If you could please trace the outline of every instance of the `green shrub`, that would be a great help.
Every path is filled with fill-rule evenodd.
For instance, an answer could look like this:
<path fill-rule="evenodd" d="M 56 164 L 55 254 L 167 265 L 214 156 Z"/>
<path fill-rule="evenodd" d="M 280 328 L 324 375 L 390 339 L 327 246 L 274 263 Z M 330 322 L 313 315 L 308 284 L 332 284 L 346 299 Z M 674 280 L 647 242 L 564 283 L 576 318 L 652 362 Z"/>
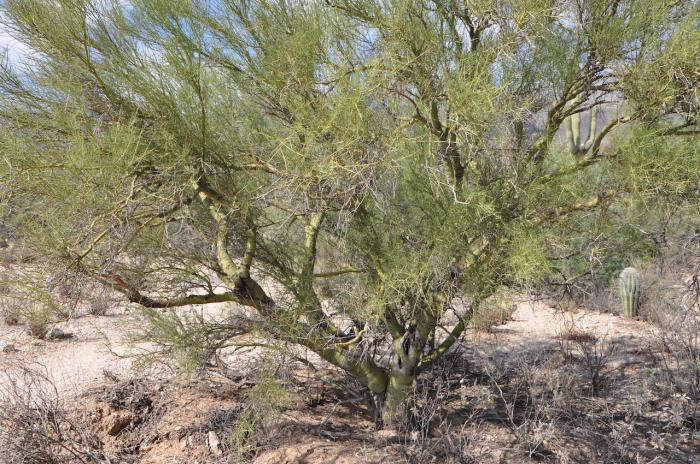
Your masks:
<path fill-rule="evenodd" d="M 263 368 L 260 373 L 256 385 L 245 395 L 245 406 L 237 421 L 234 429 L 227 440 L 230 451 L 231 462 L 238 462 L 253 456 L 269 426 L 278 418 L 283 410 L 291 406 L 294 399 L 292 393 L 288 391 L 282 381 L 277 378 L 277 372 L 270 367 L 278 363 L 274 360 L 263 359 Z"/>

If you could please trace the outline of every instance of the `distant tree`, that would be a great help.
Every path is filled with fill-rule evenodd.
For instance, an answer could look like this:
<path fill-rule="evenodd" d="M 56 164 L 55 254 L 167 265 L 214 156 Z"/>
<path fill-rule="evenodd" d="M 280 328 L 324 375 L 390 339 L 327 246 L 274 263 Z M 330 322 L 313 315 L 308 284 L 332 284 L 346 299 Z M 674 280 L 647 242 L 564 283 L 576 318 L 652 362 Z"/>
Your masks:
<path fill-rule="evenodd" d="M 232 301 L 255 310 L 250 327 L 270 337 L 304 346 L 363 381 L 371 393 L 377 417 L 391 424 L 420 373 L 449 351 L 481 304 L 501 286 L 532 282 L 549 273 L 555 254 L 566 246 L 565 225 L 629 195 L 669 192 L 698 204 L 698 86 L 700 79 L 700 15 L 697 1 L 619 0 L 327 0 L 323 1 L 199 0 L 1 0 L 2 27 L 33 51 L 22 63 L 4 63 L 0 77 L 0 194 L 12 232 L 46 261 L 71 267 L 122 292 L 129 301 L 153 309 Z M 589 138 L 582 142 L 577 119 L 584 113 L 593 112 Z M 457 325 L 444 330 L 441 322 L 452 311 Z M 557 137 L 569 125 L 571 147 Z"/>

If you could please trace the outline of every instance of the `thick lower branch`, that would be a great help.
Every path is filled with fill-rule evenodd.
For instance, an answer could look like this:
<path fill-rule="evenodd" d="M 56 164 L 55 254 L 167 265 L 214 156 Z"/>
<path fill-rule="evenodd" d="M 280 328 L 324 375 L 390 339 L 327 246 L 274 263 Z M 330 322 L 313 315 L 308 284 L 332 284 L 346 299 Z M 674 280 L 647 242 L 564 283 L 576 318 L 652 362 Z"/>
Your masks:
<path fill-rule="evenodd" d="M 460 317 L 458 323 L 450 332 L 445 340 L 431 353 L 421 359 L 417 367 L 419 372 L 430 366 L 449 350 L 460 337 L 466 328 L 468 321 L 473 315 L 475 310 L 477 310 L 479 303 L 475 300 L 471 305 L 465 317 Z"/>
<path fill-rule="evenodd" d="M 260 310 L 266 309 L 274 304 L 273 300 L 267 296 L 260 286 L 253 279 L 244 279 L 239 286 L 228 292 L 218 294 L 212 293 L 201 295 L 192 294 L 181 297 L 156 299 L 143 295 L 138 289 L 128 283 L 118 275 L 108 274 L 102 274 L 95 277 L 101 282 L 110 285 L 116 290 L 125 295 L 130 302 L 149 308 L 171 308 L 192 305 L 228 302 L 233 302 Z"/>
<path fill-rule="evenodd" d="M 458 323 L 449 334 L 447 338 L 440 344 L 436 350 L 421 359 L 417 367 L 419 371 L 421 371 L 430 366 L 449 350 L 459 338 L 467 326 L 464 321 L 459 321 Z"/>

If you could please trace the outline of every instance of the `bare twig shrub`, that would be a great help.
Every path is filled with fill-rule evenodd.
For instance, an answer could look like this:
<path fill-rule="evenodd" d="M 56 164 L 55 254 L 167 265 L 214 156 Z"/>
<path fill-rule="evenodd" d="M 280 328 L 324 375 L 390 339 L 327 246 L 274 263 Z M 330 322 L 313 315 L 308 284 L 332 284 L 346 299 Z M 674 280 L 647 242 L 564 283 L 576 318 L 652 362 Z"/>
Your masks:
<path fill-rule="evenodd" d="M 0 247 L 0 265 L 9 265 L 33 262 L 36 258 L 36 256 L 20 243 L 13 241 L 6 241 L 6 247 Z"/>
<path fill-rule="evenodd" d="M 557 406 L 569 392 L 566 387 L 573 383 L 571 377 L 563 381 L 551 377 L 553 367 L 543 351 L 537 351 L 519 357 L 514 360 L 494 359 L 486 363 L 485 371 L 502 411 L 506 424 L 516 441 L 516 449 L 530 458 L 542 458 L 552 455 L 550 448 L 556 440 L 556 430 L 561 408 Z"/>
<path fill-rule="evenodd" d="M 581 354 L 581 361 L 587 373 L 592 395 L 598 395 L 604 390 L 605 382 L 605 377 L 609 369 L 609 363 L 611 359 L 615 354 L 618 348 L 618 344 L 607 339 L 594 339 L 590 340 L 583 340 L 576 342 L 578 349 Z"/>
<path fill-rule="evenodd" d="M 0 316 L 5 324 L 12 326 L 21 324 L 21 307 L 17 304 L 17 300 L 9 296 L 0 296 Z"/>
<path fill-rule="evenodd" d="M 114 291 L 108 287 L 94 281 L 90 277 L 78 272 L 70 272 L 65 270 L 57 272 L 53 275 L 49 286 L 54 294 L 70 309 L 67 318 L 75 315 L 79 307 L 84 309 L 88 314 L 100 316 L 106 315 L 109 309 L 117 305 L 122 298 Z"/>
<path fill-rule="evenodd" d="M 9 464 L 31 463 L 36 464 L 51 464 L 98 463 L 113 462 L 103 450 L 99 438 L 74 420 L 62 405 L 57 391 L 40 366 L 22 364 L 18 363 L 10 366 L 5 366 L 0 399 L 0 461 Z"/>
<path fill-rule="evenodd" d="M 80 287 L 79 298 L 84 304 L 88 314 L 99 316 L 105 316 L 110 310 L 118 305 L 121 299 L 114 291 L 101 285 L 91 282 L 83 282 Z"/>
<path fill-rule="evenodd" d="M 74 314 L 75 304 L 61 298 L 58 288 L 51 278 L 46 279 L 46 266 L 33 264 L 31 265 L 10 266 L 0 270 L 2 280 L 0 282 L 0 314 L 8 325 L 26 324 L 29 334 L 42 339 L 48 331 L 51 324 L 71 318 Z"/>
<path fill-rule="evenodd" d="M 479 421 L 476 417 L 476 411 L 472 411 L 465 417 L 460 416 L 458 421 L 449 415 L 455 407 L 451 403 L 460 384 L 459 377 L 467 370 L 465 354 L 458 349 L 454 352 L 442 359 L 426 373 L 419 378 L 416 387 L 407 399 L 407 408 L 408 412 L 396 426 L 400 436 L 402 452 L 409 464 L 430 463 L 469 463 L 478 462 L 479 454 L 475 445 L 479 431 Z"/>
<path fill-rule="evenodd" d="M 24 322 L 24 318 L 26 302 L 22 296 L 17 294 L 15 286 L 18 277 L 13 273 L 10 267 L 4 266 L 0 266 L 0 316 L 7 325 L 18 325 Z"/>
<path fill-rule="evenodd" d="M 561 352 L 564 360 L 568 362 L 575 362 L 579 363 L 590 385 L 590 394 L 597 395 L 603 391 L 605 383 L 605 377 L 609 370 L 611 358 L 617 353 L 618 343 L 605 337 L 600 338 L 588 332 L 579 329 L 572 325 L 563 330 L 558 336 Z"/>
<path fill-rule="evenodd" d="M 680 244 L 673 248 L 673 252 L 663 256 L 655 263 L 642 268 L 642 277 L 646 282 L 643 288 L 641 315 L 657 327 L 654 333 L 666 375 L 675 389 L 694 398 L 700 398 L 700 235 L 695 234 L 682 240 Z"/>
<path fill-rule="evenodd" d="M 531 459 L 564 459 L 567 455 L 572 431 L 593 437 L 598 433 L 598 419 L 588 422 L 589 417 L 597 417 L 595 404 L 604 401 L 600 394 L 609 392 L 612 379 L 611 360 L 617 349 L 617 344 L 605 338 L 599 338 L 576 327 L 573 323 L 557 336 L 559 348 L 549 343 L 524 347 L 520 350 L 496 353 L 492 356 L 483 356 L 483 370 L 495 399 L 495 414 L 508 429 L 513 437 L 515 443 L 507 450 L 508 459 L 519 462 L 524 457 Z"/>
<path fill-rule="evenodd" d="M 38 303 L 30 303 L 26 311 L 25 317 L 29 334 L 37 338 L 43 339 L 47 335 L 50 326 L 53 320 L 53 316 L 52 307 Z"/>
<path fill-rule="evenodd" d="M 660 353 L 662 357 L 665 370 L 676 389 L 689 395 L 694 398 L 700 398 L 700 314 L 689 308 L 669 306 L 666 310 L 658 315 L 656 338 L 660 346 Z"/>
<path fill-rule="evenodd" d="M 89 303 L 88 310 L 89 314 L 98 316 L 102 316 L 106 315 L 110 308 L 113 307 L 113 302 L 107 298 L 102 295 L 94 297 Z"/>
<path fill-rule="evenodd" d="M 444 408 L 449 389 L 448 381 L 440 377 L 428 379 L 424 378 L 420 380 L 421 385 L 417 387 L 409 397 L 407 406 L 408 412 L 396 426 L 403 435 L 405 448 L 407 455 L 417 462 L 422 462 L 427 455 L 432 455 L 431 433 L 436 429 L 446 426 Z"/>

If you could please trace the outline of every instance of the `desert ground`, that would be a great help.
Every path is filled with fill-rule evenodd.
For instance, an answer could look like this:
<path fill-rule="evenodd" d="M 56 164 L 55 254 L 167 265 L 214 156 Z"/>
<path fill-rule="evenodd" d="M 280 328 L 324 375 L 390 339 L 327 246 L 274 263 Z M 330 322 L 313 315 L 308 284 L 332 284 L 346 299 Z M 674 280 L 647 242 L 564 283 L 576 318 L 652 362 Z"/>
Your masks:
<path fill-rule="evenodd" d="M 335 463 L 469 462 L 490 463 L 531 462 L 569 462 L 700 463 L 700 437 L 697 405 L 683 395 L 664 395 L 656 391 L 655 376 L 665 357 L 659 350 L 656 328 L 646 322 L 626 319 L 610 313 L 581 309 L 558 310 L 542 301 L 522 298 L 511 315 L 486 328 L 470 330 L 444 362 L 424 374 L 420 381 L 431 387 L 412 404 L 418 420 L 400 431 L 376 429 L 357 393 L 359 386 L 316 358 L 297 350 L 296 356 L 308 362 L 285 362 L 284 400 L 270 395 L 269 401 L 281 401 L 278 413 L 253 430 L 240 429 L 251 392 L 256 391 L 255 362 L 264 357 L 259 350 L 224 349 L 220 358 L 226 369 L 183 378 L 155 365 L 146 369 L 129 356 L 144 348 L 125 341 L 133 308 L 114 308 L 105 316 L 85 315 L 54 325 L 69 338 L 44 341 L 30 335 L 24 325 L 0 325 L 0 363 L 4 368 L 2 386 L 6 397 L 22 387 L 28 369 L 37 385 L 49 386 L 49 401 L 84 437 L 74 445 L 81 450 L 88 435 L 95 462 L 182 463 L 234 462 L 306 464 Z M 224 304 L 208 310 L 217 315 L 232 309 Z"/>

